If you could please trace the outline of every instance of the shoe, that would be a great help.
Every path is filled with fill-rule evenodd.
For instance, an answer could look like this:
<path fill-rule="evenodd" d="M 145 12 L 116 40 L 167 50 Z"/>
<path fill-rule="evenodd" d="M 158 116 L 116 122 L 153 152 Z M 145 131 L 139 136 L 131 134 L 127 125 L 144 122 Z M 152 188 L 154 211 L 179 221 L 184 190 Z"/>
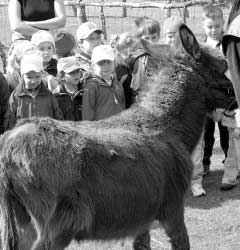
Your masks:
<path fill-rule="evenodd" d="M 223 191 L 227 191 L 232 189 L 237 185 L 237 181 L 236 183 L 222 183 L 220 187 L 221 190 Z"/>
<path fill-rule="evenodd" d="M 193 196 L 198 197 L 206 195 L 206 191 L 202 188 L 202 185 L 198 184 L 194 184 L 194 186 L 193 184 L 191 188 Z"/>
<path fill-rule="evenodd" d="M 206 164 L 204 164 L 203 167 L 203 176 L 205 176 L 209 175 L 210 171 L 210 165 Z"/>

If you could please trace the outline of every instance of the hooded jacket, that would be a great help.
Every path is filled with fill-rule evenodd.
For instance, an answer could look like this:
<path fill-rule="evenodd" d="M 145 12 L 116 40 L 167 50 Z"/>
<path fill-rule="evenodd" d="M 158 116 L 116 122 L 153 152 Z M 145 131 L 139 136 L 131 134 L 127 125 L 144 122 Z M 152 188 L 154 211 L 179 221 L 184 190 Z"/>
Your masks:
<path fill-rule="evenodd" d="M 50 91 L 46 87 L 43 82 L 41 82 L 39 92 L 35 98 L 32 97 L 25 88 L 24 82 L 22 80 L 15 90 L 11 94 L 9 101 L 8 109 L 5 116 L 5 120 L 4 125 L 5 129 L 9 129 L 13 128 L 16 123 L 19 119 L 25 118 L 29 118 L 34 116 L 41 117 L 49 117 L 60 120 L 63 120 L 63 116 L 56 99 Z"/>
<path fill-rule="evenodd" d="M 83 92 L 82 85 L 80 82 L 78 86 L 78 91 L 74 94 L 72 94 L 68 92 L 63 84 L 60 85 L 55 89 L 53 93 L 56 98 L 57 98 L 59 106 L 63 114 L 64 120 L 67 120 L 78 121 L 82 120 L 82 98 Z"/>
<path fill-rule="evenodd" d="M 84 80 L 84 84 L 82 112 L 82 120 L 98 120 L 106 118 L 116 114 L 120 112 L 125 109 L 125 102 L 124 91 L 121 83 L 117 79 L 115 74 L 112 80 L 112 84 L 109 86 L 104 79 L 94 75 L 89 74 Z"/>

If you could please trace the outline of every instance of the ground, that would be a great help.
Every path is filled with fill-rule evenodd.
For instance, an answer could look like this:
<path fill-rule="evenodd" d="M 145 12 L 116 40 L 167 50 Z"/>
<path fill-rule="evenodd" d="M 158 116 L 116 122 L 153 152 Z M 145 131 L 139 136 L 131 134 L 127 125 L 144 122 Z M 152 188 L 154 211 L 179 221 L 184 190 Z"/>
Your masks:
<path fill-rule="evenodd" d="M 204 178 L 203 185 L 207 193 L 207 196 L 195 198 L 191 195 L 190 191 L 187 193 L 185 207 L 185 220 L 191 244 L 191 250 L 240 250 L 240 239 L 239 235 L 240 227 L 240 185 L 230 191 L 226 191 L 224 192 L 219 189 L 223 172 L 223 166 L 222 161 L 224 157 L 219 144 L 219 136 L 216 131 L 216 138 L 212 160 L 211 171 L 210 175 Z M 131 249 L 132 240 L 130 239 L 116 242 L 84 242 L 80 244 L 73 242 L 66 250 L 127 250 Z M 151 234 L 152 240 L 151 239 L 152 250 L 171 250 L 170 246 L 163 230 L 159 226 L 156 221 L 152 226 Z"/>

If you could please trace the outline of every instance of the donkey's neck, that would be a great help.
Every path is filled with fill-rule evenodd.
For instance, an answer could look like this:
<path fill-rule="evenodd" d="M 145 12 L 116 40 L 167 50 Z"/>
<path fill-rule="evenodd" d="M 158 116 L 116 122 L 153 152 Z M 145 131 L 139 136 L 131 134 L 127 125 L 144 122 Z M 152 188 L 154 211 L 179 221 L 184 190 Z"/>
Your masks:
<path fill-rule="evenodd" d="M 161 81 L 157 83 L 154 82 L 155 86 L 152 86 L 150 92 L 149 90 L 138 105 L 144 111 L 145 115 L 142 119 L 142 126 L 146 128 L 157 130 L 162 134 L 166 134 L 166 136 L 175 136 L 183 143 L 190 152 L 192 152 L 198 141 L 202 132 L 207 110 L 206 108 L 204 87 L 201 87 L 201 80 L 195 77 L 186 78 L 183 74 L 182 76 L 176 75 L 176 79 L 171 79 L 171 82 L 167 76 L 165 80 L 163 76 L 161 76 Z M 146 115 L 147 112 L 150 115 Z"/>

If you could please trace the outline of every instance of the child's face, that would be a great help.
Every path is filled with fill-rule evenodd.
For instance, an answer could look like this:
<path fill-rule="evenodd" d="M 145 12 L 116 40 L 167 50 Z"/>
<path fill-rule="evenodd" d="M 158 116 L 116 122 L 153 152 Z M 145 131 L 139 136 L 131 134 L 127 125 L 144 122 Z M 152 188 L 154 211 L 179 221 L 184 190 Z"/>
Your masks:
<path fill-rule="evenodd" d="M 99 61 L 99 62 L 94 64 L 93 66 L 93 70 L 95 74 L 103 78 L 109 78 L 112 74 L 114 71 L 114 62 L 109 60 L 101 60 L 103 61 Z"/>
<path fill-rule="evenodd" d="M 54 48 L 52 43 L 47 41 L 45 42 L 43 42 L 38 45 L 39 51 L 40 49 L 41 54 L 43 57 L 43 62 L 45 63 L 49 62 L 52 58 L 54 53 Z"/>
<path fill-rule="evenodd" d="M 67 82 L 67 83 L 75 85 L 78 85 L 81 77 L 82 77 L 82 74 L 81 69 L 77 69 L 69 73 L 65 73 L 64 78 Z"/>
<path fill-rule="evenodd" d="M 167 44 L 171 46 L 173 46 L 175 41 L 175 37 L 176 33 L 174 32 L 169 32 L 171 33 L 166 33 L 165 36 L 165 44 Z"/>
<path fill-rule="evenodd" d="M 94 48 L 102 43 L 102 34 L 97 32 L 93 32 L 87 39 L 83 39 L 81 44 L 80 45 L 83 50 L 89 55 L 91 55 Z"/>
<path fill-rule="evenodd" d="M 203 26 L 207 37 L 209 37 L 215 40 L 219 39 L 219 36 L 222 34 L 223 30 L 224 20 L 221 18 L 216 18 L 214 19 L 206 17 L 203 22 Z"/>
<path fill-rule="evenodd" d="M 141 36 L 141 38 L 143 38 L 152 42 L 153 43 L 158 43 L 159 42 L 159 38 L 160 38 L 158 33 L 155 33 L 151 34 L 146 34 Z"/>
<path fill-rule="evenodd" d="M 42 80 L 42 72 L 39 72 L 31 71 L 22 75 L 24 82 L 26 90 L 27 89 L 34 89 L 39 86 Z"/>

